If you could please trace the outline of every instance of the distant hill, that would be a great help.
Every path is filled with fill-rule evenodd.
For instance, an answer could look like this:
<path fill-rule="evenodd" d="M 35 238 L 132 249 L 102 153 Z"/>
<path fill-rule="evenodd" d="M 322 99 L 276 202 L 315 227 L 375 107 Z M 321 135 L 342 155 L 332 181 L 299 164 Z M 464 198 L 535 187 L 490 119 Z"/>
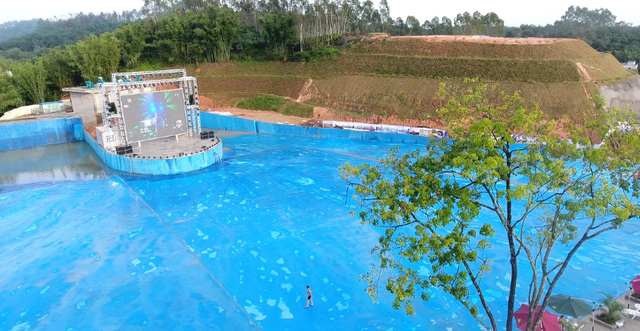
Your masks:
<path fill-rule="evenodd" d="M 13 38 L 14 38 L 29 34 L 35 31 L 37 25 L 38 19 L 31 19 L 33 20 L 11 21 L 0 24 L 0 42 Z"/>
<path fill-rule="evenodd" d="M 70 18 L 62 20 L 43 20 L 21 21 L 22 22 L 30 22 L 35 21 L 36 25 L 31 31 L 0 41 L 0 56 L 13 59 L 19 59 L 36 56 L 44 50 L 61 46 L 74 44 L 79 41 L 90 35 L 99 35 L 103 33 L 113 31 L 125 22 L 135 20 L 136 18 L 134 13 L 128 12 L 122 14 L 114 13 L 101 13 L 97 15 L 91 13 L 87 14 L 80 13 Z"/>
<path fill-rule="evenodd" d="M 574 39 L 512 38 L 476 38 L 469 36 L 383 37 L 354 37 L 343 41 L 343 55 L 306 63 L 282 63 L 274 62 L 217 64 L 213 63 L 201 65 L 197 74 L 201 93 L 211 98 L 219 105 L 232 105 L 239 100 L 261 94 L 275 94 L 330 107 L 346 116 L 361 117 L 394 115 L 406 119 L 436 119 L 435 110 L 442 104 L 434 98 L 440 82 L 460 85 L 465 78 L 479 78 L 485 82 L 498 83 L 505 92 L 520 91 L 525 98 L 539 103 L 542 109 L 556 119 L 566 118 L 582 123 L 584 112 L 592 107 L 590 97 L 598 92 L 598 85 L 626 80 L 631 76 L 612 55 L 599 53 L 582 41 Z"/>

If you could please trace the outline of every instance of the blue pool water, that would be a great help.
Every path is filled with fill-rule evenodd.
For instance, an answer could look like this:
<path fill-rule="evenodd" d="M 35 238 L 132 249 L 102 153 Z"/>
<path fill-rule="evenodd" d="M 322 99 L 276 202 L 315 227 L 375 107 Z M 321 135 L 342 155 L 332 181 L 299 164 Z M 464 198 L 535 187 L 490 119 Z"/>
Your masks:
<path fill-rule="evenodd" d="M 102 330 L 106 329 L 263 330 L 480 330 L 479 326 L 458 303 L 434 290 L 431 302 L 416 301 L 416 317 L 391 309 L 392 298 L 382 289 L 377 302 L 372 302 L 358 278 L 377 260 L 368 253 L 377 241 L 377 230 L 360 224 L 359 220 L 348 212 L 357 207 L 345 198 L 345 190 L 336 172 L 343 162 L 362 163 L 383 157 L 394 144 L 381 142 L 280 137 L 219 131 L 225 148 L 224 163 L 191 174 L 159 177 L 131 176 L 104 168 L 84 142 L 5 152 L 0 152 L 0 329 Z M 575 258 L 555 292 L 595 299 L 600 298 L 599 290 L 620 295 L 638 270 L 640 225 L 635 222 L 588 243 Z M 502 326 L 509 279 L 505 238 L 495 237 L 492 270 L 481 282 Z M 314 292 L 314 307 L 305 310 L 307 284 Z M 528 284 L 519 284 L 518 300 L 525 301 Z M 420 148 L 420 145 L 403 145 L 400 150 Z M 531 274 L 521 267 L 522 276 Z M 492 221 L 486 214 L 482 220 Z"/>

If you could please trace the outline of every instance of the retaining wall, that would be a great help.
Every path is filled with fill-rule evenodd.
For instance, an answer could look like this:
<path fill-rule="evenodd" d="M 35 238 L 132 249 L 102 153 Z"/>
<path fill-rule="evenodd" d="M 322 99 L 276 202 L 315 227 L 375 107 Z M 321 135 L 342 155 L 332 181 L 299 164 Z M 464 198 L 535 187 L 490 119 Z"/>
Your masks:
<path fill-rule="evenodd" d="M 403 143 L 415 143 L 424 144 L 429 141 L 429 137 L 414 135 L 350 130 L 330 128 L 305 127 L 292 125 L 268 123 L 247 119 L 209 113 L 201 112 L 200 115 L 202 127 L 225 130 L 238 131 L 273 135 L 288 136 L 297 136 L 317 138 L 322 138 L 381 141 Z"/>
<path fill-rule="evenodd" d="M 0 124 L 0 151 L 36 147 L 46 145 L 66 143 L 80 141 L 84 140 L 84 132 L 81 118 L 77 117 L 71 118 L 62 118 L 46 120 L 11 123 Z"/>

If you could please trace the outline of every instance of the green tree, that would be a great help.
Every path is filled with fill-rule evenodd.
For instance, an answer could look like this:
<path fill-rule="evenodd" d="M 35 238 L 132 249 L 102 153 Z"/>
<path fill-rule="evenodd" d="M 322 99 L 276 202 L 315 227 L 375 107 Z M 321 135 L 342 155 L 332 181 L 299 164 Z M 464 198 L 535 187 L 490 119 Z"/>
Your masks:
<path fill-rule="evenodd" d="M 15 80 L 21 92 L 24 96 L 26 101 L 33 104 L 45 102 L 45 96 L 47 79 L 47 75 L 43 60 L 39 58 L 34 61 L 28 60 L 22 63 L 16 64 L 12 71 Z"/>
<path fill-rule="evenodd" d="M 60 47 L 56 47 L 41 57 L 43 61 L 47 75 L 47 81 L 49 85 L 48 94 L 59 98 L 62 88 L 73 86 L 73 84 L 78 83 L 79 73 L 78 69 L 75 65 L 71 52 Z"/>
<path fill-rule="evenodd" d="M 12 77 L 8 73 L 3 71 L 6 67 L 3 68 L 2 64 L 0 64 L 0 117 L 8 110 L 10 110 L 23 104 L 22 99 L 15 86 Z"/>
<path fill-rule="evenodd" d="M 149 34 L 142 24 L 138 23 L 125 23 L 114 32 L 120 43 L 121 49 L 121 63 L 126 68 L 134 68 L 138 63 L 143 51 L 146 46 L 146 40 Z"/>
<path fill-rule="evenodd" d="M 221 8 L 212 6 L 207 8 L 205 14 L 207 22 L 205 29 L 208 41 L 207 46 L 208 50 L 212 55 L 212 60 L 216 62 L 226 62 L 230 60 L 231 49 L 239 34 L 239 19 L 238 15 L 228 8 Z"/>
<path fill-rule="evenodd" d="M 82 77 L 86 80 L 96 81 L 99 76 L 106 77 L 110 76 L 110 73 L 117 71 L 121 56 L 120 53 L 120 42 L 113 33 L 105 33 L 98 37 L 93 35 L 79 42 L 70 49 L 70 53 L 73 57 L 75 64 L 80 70 Z"/>
<path fill-rule="evenodd" d="M 288 14 L 267 14 L 265 17 L 260 19 L 261 27 L 262 25 L 261 32 L 263 36 L 274 55 L 286 61 L 290 51 L 298 42 L 292 16 Z"/>
<path fill-rule="evenodd" d="M 154 36 L 152 44 L 158 59 L 171 63 L 178 61 L 188 62 L 186 35 L 185 30 L 186 21 L 175 15 L 168 18 L 160 20 L 158 23 L 158 27 Z"/>
<path fill-rule="evenodd" d="M 379 9 L 380 17 L 382 24 L 382 32 L 388 32 L 389 29 L 393 21 L 391 17 L 389 5 L 387 0 L 381 0 L 379 4 Z"/>
<path fill-rule="evenodd" d="M 460 302 L 483 327 L 493 330 L 501 329 L 484 294 L 481 280 L 491 269 L 491 256 L 508 254 L 510 263 L 510 285 L 505 320 L 506 330 L 513 330 L 513 316 L 518 284 L 528 284 L 527 300 L 530 305 L 530 317 L 538 306 L 544 310 L 555 287 L 577 250 L 586 242 L 607 231 L 617 229 L 640 213 L 638 202 L 640 187 L 635 178 L 640 160 L 640 139 L 632 115 L 616 110 L 605 112 L 599 107 L 581 129 L 572 130 L 573 141 L 563 140 L 554 135 L 554 122 L 545 119 L 535 103 L 528 103 L 516 93 L 512 95 L 497 92 L 496 88 L 482 84 L 466 88 L 448 87 L 442 84 L 438 95 L 447 103 L 439 112 L 447 121 L 451 140 L 433 140 L 424 152 L 416 151 L 400 156 L 396 151 L 376 165 L 343 165 L 341 175 L 355 191 L 354 197 L 361 202 L 360 217 L 363 223 L 386 229 L 372 252 L 378 256 L 380 263 L 364 276 L 370 294 L 375 298 L 382 270 L 390 269 L 394 275 L 386 279 L 386 289 L 395 295 L 394 308 L 404 307 L 407 313 L 412 314 L 414 297 L 430 300 L 430 289 L 437 288 Z M 508 252 L 491 252 L 493 236 L 508 242 Z M 534 143 L 523 145 L 516 144 L 515 133 L 537 138 Z M 419 274 L 415 265 L 424 261 L 432 267 L 429 275 Z M 598 148 L 592 147 L 589 135 L 607 138 Z M 530 268 L 532 276 L 528 280 L 519 275 L 519 268 Z M 540 321 L 529 318 L 526 330 L 534 330 Z M 557 246 L 564 246 L 561 251 L 551 251 Z M 619 126 L 626 121 L 631 126 Z M 484 222 L 494 218 L 496 223 Z"/>

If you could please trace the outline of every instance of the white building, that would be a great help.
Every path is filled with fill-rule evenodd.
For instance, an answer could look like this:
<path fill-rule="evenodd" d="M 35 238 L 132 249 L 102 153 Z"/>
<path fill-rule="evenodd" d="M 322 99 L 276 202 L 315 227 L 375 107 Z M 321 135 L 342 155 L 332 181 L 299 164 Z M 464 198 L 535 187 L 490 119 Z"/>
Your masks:
<path fill-rule="evenodd" d="M 636 61 L 629 61 L 625 63 L 623 63 L 623 66 L 625 69 L 638 70 L 638 65 Z"/>

